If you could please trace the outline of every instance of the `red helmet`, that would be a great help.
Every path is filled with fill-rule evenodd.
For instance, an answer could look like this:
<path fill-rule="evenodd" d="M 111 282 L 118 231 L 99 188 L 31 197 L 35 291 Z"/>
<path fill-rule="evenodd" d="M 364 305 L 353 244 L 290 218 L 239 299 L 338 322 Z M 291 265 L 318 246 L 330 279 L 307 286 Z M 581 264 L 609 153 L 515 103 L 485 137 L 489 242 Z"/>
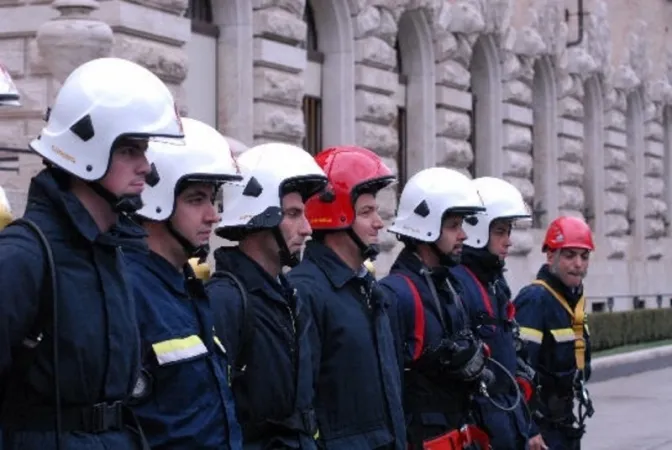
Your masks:
<path fill-rule="evenodd" d="M 568 216 L 561 216 L 554 220 L 548 227 L 542 248 L 542 252 L 553 251 L 564 248 L 577 248 L 586 249 L 591 251 L 595 250 L 591 230 L 587 223 L 580 218 Z"/>
<path fill-rule="evenodd" d="M 364 148 L 353 146 L 341 146 L 325 149 L 315 157 L 316 162 L 323 170 L 328 178 L 328 184 L 325 190 L 319 195 L 311 197 L 306 203 L 306 215 L 313 230 L 336 230 L 350 228 L 355 218 L 354 204 L 358 196 L 364 193 L 376 193 L 396 180 L 391 171 L 375 153 Z"/>

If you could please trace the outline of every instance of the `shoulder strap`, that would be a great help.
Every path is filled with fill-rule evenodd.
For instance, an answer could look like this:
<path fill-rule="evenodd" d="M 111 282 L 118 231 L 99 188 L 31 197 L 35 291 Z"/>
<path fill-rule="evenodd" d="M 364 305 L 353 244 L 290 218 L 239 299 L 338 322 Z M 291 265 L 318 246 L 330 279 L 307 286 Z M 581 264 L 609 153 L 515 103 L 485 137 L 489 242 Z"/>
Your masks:
<path fill-rule="evenodd" d="M 45 273 L 49 280 L 43 280 L 40 292 L 40 302 L 36 319 L 29 333 L 23 341 L 24 346 L 32 349 L 36 347 L 41 341 L 43 337 L 43 331 L 46 327 L 50 319 L 57 320 L 57 315 L 55 299 L 54 297 L 58 290 L 54 259 L 52 250 L 47 238 L 37 224 L 26 218 L 18 218 L 7 226 L 17 225 L 29 229 L 37 238 L 41 246 L 45 256 L 45 264 L 46 268 Z"/>
<path fill-rule="evenodd" d="M 414 336 L 417 343 L 416 347 L 414 348 L 412 360 L 415 361 L 421 356 L 423 350 L 424 344 L 425 321 L 424 310 L 424 306 L 418 290 L 415 284 L 408 276 L 401 274 L 396 275 L 400 277 L 405 280 L 405 281 L 409 287 L 413 300 L 414 308 Z"/>
<path fill-rule="evenodd" d="M 37 224 L 26 218 L 18 218 L 7 226 L 22 226 L 30 230 L 37 238 L 44 253 L 45 279 L 42 280 L 37 316 L 28 334 L 23 341 L 23 349 L 16 356 L 8 375 L 7 382 L 3 389 L 2 410 L 3 415 L 8 413 L 7 409 L 12 407 L 12 395 L 20 391 L 22 382 L 34 361 L 36 353 L 35 349 L 43 339 L 44 331 L 47 327 L 50 320 L 53 324 L 53 359 L 55 403 L 56 410 L 60 412 L 60 399 L 59 390 L 60 386 L 58 338 L 58 317 L 57 313 L 58 293 L 58 286 L 53 253 L 48 240 Z M 56 414 L 56 429 L 60 431 L 60 416 Z"/>
<path fill-rule="evenodd" d="M 494 310 L 488 293 L 485 288 L 481 282 L 473 272 L 467 267 L 463 265 L 463 267 L 466 272 L 473 280 L 476 286 L 479 291 L 486 310 L 488 314 L 491 318 L 495 318 Z"/>
<path fill-rule="evenodd" d="M 249 355 L 255 330 L 254 321 L 254 315 L 249 306 L 247 291 L 238 277 L 229 271 L 217 271 L 211 276 L 213 277 L 230 279 L 234 284 L 240 293 L 242 306 L 242 316 L 243 320 L 240 332 L 239 343 L 235 356 L 235 360 L 232 362 L 233 366 L 232 380 L 243 374 L 246 368 Z"/>
<path fill-rule="evenodd" d="M 561 305 L 570 315 L 572 322 L 572 329 L 574 333 L 575 341 L 575 357 L 577 368 L 582 371 L 585 366 L 585 352 L 586 346 L 584 334 L 585 312 L 585 297 L 582 295 L 574 309 L 570 307 L 566 299 L 558 292 L 547 283 L 540 279 L 532 281 L 532 284 L 539 285 L 545 288 Z"/>

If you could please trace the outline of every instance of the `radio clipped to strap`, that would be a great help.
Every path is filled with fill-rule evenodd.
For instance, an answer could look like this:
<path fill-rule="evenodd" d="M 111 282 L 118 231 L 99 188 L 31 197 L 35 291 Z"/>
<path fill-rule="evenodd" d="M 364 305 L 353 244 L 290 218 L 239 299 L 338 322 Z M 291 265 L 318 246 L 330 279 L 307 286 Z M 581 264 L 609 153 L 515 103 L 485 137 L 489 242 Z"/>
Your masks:
<path fill-rule="evenodd" d="M 561 305 L 570 315 L 572 319 L 572 327 L 575 338 L 575 358 L 577 368 L 582 371 L 585 369 L 585 361 L 586 343 L 584 335 L 585 317 L 585 297 L 582 295 L 574 309 L 572 309 L 566 299 L 546 282 L 538 279 L 532 282 L 532 284 L 543 286 Z"/>

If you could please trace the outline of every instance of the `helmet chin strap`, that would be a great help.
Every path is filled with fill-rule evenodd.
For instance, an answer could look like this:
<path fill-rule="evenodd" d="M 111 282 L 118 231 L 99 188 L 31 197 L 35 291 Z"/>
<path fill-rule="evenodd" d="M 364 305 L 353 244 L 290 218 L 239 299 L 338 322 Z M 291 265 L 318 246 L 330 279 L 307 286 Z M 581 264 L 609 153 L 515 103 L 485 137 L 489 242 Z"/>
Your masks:
<path fill-rule="evenodd" d="M 97 182 L 91 182 L 87 184 L 102 198 L 110 205 L 115 212 L 119 213 L 130 214 L 135 212 L 142 208 L 143 203 L 140 195 L 136 194 L 117 196 L 108 190 L 99 183 Z"/>
<path fill-rule="evenodd" d="M 188 239 L 175 228 L 171 220 L 170 219 L 165 222 L 166 227 L 169 232 L 177 241 L 183 248 L 186 254 L 191 257 L 195 257 L 199 259 L 199 261 L 207 257 L 209 250 L 209 244 L 204 244 L 200 246 L 196 246 L 191 243 Z"/>
<path fill-rule="evenodd" d="M 278 226 L 274 226 L 272 230 L 273 235 L 279 248 L 279 253 L 281 265 L 284 267 L 285 266 L 292 268 L 297 266 L 300 262 L 300 252 L 291 253 L 283 236 Z"/>
<path fill-rule="evenodd" d="M 461 263 L 461 255 L 447 254 L 442 251 L 435 242 L 430 244 L 430 248 L 434 251 L 439 260 L 439 265 L 447 267 L 455 267 Z"/>
<path fill-rule="evenodd" d="M 348 228 L 347 232 L 349 236 L 359 249 L 360 253 L 364 260 L 368 259 L 374 261 L 380 253 L 380 246 L 377 244 L 372 244 L 366 245 L 363 241 L 355 232 L 352 228 Z"/>

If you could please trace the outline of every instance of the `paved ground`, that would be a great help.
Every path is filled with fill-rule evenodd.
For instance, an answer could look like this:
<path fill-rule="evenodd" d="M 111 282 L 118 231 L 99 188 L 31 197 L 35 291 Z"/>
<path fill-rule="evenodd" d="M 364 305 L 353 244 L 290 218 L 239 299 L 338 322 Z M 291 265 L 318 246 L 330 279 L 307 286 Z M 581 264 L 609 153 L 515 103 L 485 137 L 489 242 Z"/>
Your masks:
<path fill-rule="evenodd" d="M 587 422 L 587 433 L 582 442 L 582 450 L 672 450 L 672 366 L 662 370 L 657 370 L 595 383 L 589 383 L 588 387 L 597 413 Z"/>

